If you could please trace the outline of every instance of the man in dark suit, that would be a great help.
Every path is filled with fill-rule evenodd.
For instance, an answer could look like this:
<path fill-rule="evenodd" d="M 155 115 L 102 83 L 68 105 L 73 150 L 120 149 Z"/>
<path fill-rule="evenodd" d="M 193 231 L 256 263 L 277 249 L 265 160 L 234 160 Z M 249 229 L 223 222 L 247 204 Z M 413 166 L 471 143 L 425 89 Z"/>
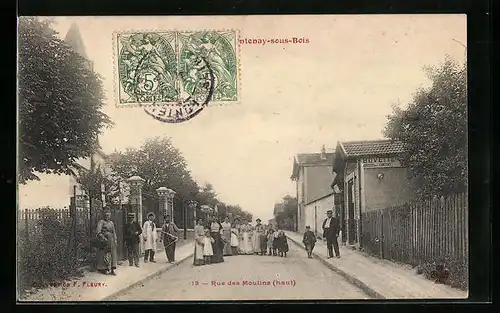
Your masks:
<path fill-rule="evenodd" d="M 178 239 L 178 234 L 179 230 L 175 223 L 170 220 L 170 216 L 166 215 L 164 218 L 164 223 L 162 229 L 162 236 L 160 240 L 163 240 L 165 251 L 167 258 L 168 263 L 175 263 L 175 253 L 176 243 Z"/>
<path fill-rule="evenodd" d="M 140 239 L 139 235 L 141 235 L 142 231 L 141 227 L 135 219 L 135 213 L 127 213 L 127 222 L 124 226 L 124 241 L 126 245 L 129 264 L 131 266 L 136 265 L 134 266 L 139 267 L 139 245 Z"/>
<path fill-rule="evenodd" d="M 327 217 L 324 221 L 322 225 L 323 233 L 323 237 L 325 237 L 327 241 L 328 258 L 333 258 L 333 250 L 334 249 L 336 257 L 340 259 L 340 253 L 337 239 L 339 235 L 340 227 L 340 223 L 337 214 L 333 215 L 333 211 L 328 209 L 327 213 Z"/>

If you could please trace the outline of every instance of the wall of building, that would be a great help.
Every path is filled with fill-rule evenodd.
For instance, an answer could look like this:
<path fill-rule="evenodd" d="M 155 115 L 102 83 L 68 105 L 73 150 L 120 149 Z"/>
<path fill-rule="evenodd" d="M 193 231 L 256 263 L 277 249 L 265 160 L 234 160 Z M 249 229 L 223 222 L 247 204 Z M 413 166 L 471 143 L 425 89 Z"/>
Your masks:
<path fill-rule="evenodd" d="M 104 173 L 105 174 L 110 174 L 110 167 L 106 159 L 101 155 L 97 153 L 92 156 L 95 166 L 100 166 L 100 167 Z"/>
<path fill-rule="evenodd" d="M 305 202 L 304 201 L 304 188 L 305 184 L 304 179 L 304 168 L 300 168 L 299 173 L 297 180 L 297 199 L 299 203 Z"/>
<path fill-rule="evenodd" d="M 316 200 L 324 197 L 332 192 L 331 183 L 334 177 L 332 172 L 333 166 L 309 166 L 305 167 L 305 178 L 307 183 L 305 190 L 305 203 L 307 204 Z"/>
<path fill-rule="evenodd" d="M 70 198 L 73 194 L 72 184 L 71 183 L 72 177 L 68 175 L 58 175 L 54 174 L 34 173 L 41 179 L 38 181 L 29 181 L 25 184 L 20 184 L 18 187 L 18 209 L 34 209 L 46 206 L 58 209 L 69 208 Z"/>
<path fill-rule="evenodd" d="M 312 231 L 316 232 L 317 236 L 322 237 L 322 225 L 323 221 L 326 217 L 326 211 L 331 210 L 334 204 L 334 198 L 333 194 L 328 196 L 311 203 L 306 206 L 305 211 L 306 213 L 305 224 L 303 228 L 299 229 L 299 233 L 305 231 L 305 226 L 309 225 Z"/>
<path fill-rule="evenodd" d="M 364 189 L 365 205 L 364 212 L 403 204 L 413 199 L 415 194 L 414 189 L 408 176 L 408 172 L 406 168 L 371 168 L 367 169 L 364 169 Z M 383 179 L 378 179 L 377 176 L 380 172 L 384 175 Z"/>

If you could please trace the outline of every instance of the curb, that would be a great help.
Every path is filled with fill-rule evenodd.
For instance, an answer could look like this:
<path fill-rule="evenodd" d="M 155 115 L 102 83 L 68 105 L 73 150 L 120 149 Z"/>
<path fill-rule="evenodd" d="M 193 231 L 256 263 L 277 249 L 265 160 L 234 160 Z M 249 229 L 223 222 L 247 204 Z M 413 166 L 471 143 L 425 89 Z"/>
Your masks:
<path fill-rule="evenodd" d="M 148 275 L 142 279 L 138 281 L 115 292 L 114 293 L 99 300 L 97 301 L 113 301 L 113 297 L 114 298 L 127 291 L 134 288 L 155 277 L 162 274 L 167 271 L 175 267 L 181 263 L 193 257 L 194 253 L 192 253 L 187 256 L 163 268 L 159 269 L 159 270 Z"/>
<path fill-rule="evenodd" d="M 385 297 L 354 276 L 340 269 L 334 265 L 330 263 L 323 257 L 314 252 L 313 251 L 313 256 L 317 259 L 319 259 L 322 263 L 335 272 L 346 279 L 348 282 L 362 290 L 366 294 L 371 297 L 375 299 L 387 299 Z M 287 236 L 293 243 L 303 248 L 305 246 L 301 243 L 288 236 Z"/>

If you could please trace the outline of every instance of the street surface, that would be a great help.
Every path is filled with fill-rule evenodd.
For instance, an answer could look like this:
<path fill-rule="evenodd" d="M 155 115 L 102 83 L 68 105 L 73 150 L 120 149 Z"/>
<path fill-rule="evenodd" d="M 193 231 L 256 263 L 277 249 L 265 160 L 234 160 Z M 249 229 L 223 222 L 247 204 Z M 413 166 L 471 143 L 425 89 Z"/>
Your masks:
<path fill-rule="evenodd" d="M 370 299 L 367 295 L 315 259 L 308 259 L 305 251 L 289 241 L 290 250 L 286 258 L 269 256 L 247 255 L 229 256 L 225 257 L 225 262 L 221 263 L 195 267 L 192 263 L 192 258 L 137 287 L 133 288 L 113 299 L 118 301 L 147 300 L 278 300 L 321 299 Z"/>

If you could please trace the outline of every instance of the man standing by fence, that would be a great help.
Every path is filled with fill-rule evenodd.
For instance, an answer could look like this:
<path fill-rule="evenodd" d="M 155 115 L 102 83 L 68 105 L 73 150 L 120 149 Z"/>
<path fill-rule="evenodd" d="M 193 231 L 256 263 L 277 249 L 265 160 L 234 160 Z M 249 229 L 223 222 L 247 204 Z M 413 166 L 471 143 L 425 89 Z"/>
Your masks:
<path fill-rule="evenodd" d="M 130 266 L 134 266 L 139 267 L 139 250 L 140 236 L 142 232 L 141 226 L 139 224 L 135 219 L 135 213 L 127 213 L 127 222 L 124 226 L 124 240 L 127 247 L 127 254 Z"/>
<path fill-rule="evenodd" d="M 325 237 L 327 241 L 328 258 L 333 258 L 333 250 L 334 248 L 336 257 L 340 259 L 340 253 L 338 243 L 338 237 L 340 229 L 340 225 L 337 213 L 333 217 L 333 211 L 328 209 L 327 214 L 327 218 L 323 222 L 322 226 L 323 232 L 323 237 Z"/>

